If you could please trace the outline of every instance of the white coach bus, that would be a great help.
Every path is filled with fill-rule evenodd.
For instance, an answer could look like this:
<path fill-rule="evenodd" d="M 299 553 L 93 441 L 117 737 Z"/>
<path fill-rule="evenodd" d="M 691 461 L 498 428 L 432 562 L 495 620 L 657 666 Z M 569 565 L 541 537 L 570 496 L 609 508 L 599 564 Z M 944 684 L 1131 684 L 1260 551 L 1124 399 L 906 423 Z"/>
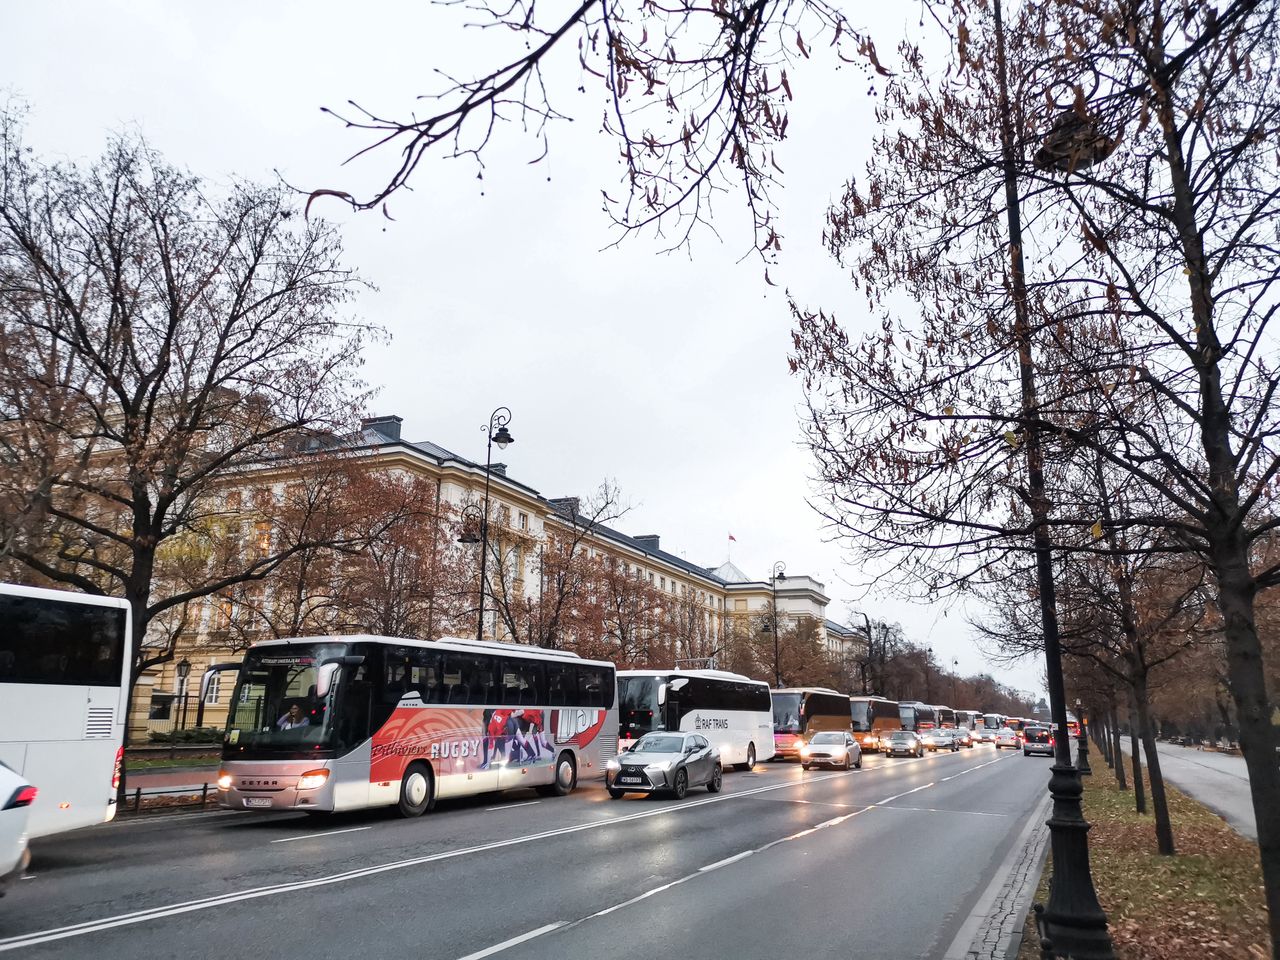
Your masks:
<path fill-rule="evenodd" d="M 607 760 L 617 753 L 616 683 L 613 664 L 526 645 L 454 639 L 427 641 L 360 635 L 270 640 L 251 646 L 240 663 L 215 665 L 205 675 L 202 688 L 217 671 L 237 671 L 224 740 L 218 787 L 220 803 L 227 808 L 328 812 L 395 805 L 405 817 L 425 814 L 438 799 L 530 786 L 546 794 L 565 795 L 582 779 L 603 777 Z"/>
<path fill-rule="evenodd" d="M 131 641 L 130 609 L 125 600 L 0 583 L 0 759 L 38 789 L 38 795 L 29 812 L 28 833 L 35 838 L 111 820 L 115 816 L 126 720 Z"/>
<path fill-rule="evenodd" d="M 768 684 L 737 674 L 713 670 L 676 670 L 668 671 L 635 670 L 618 672 L 620 735 L 623 745 L 653 730 L 699 732 L 720 750 L 722 765 L 749 771 L 757 761 L 772 759 L 774 752 L 772 701 Z"/>

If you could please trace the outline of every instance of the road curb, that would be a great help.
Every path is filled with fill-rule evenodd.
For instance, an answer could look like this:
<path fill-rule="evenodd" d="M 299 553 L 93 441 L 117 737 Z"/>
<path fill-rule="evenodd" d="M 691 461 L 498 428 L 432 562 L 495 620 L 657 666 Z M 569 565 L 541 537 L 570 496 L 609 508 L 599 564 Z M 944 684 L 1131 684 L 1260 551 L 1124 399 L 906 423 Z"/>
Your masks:
<path fill-rule="evenodd" d="M 944 956 L 944 960 L 1011 960 L 1020 948 L 1025 921 L 1043 869 L 1049 835 L 1047 820 L 1051 799 L 1047 791 L 1029 817 L 1013 846 Z"/>

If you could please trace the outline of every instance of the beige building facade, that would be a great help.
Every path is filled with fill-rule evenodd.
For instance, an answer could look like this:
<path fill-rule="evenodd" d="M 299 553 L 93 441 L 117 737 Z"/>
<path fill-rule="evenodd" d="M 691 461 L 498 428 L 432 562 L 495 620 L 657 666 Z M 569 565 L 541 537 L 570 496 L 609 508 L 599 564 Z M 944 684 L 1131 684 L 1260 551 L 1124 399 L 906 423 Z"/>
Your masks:
<path fill-rule="evenodd" d="M 729 561 L 712 568 L 693 564 L 664 548 L 659 534 L 628 535 L 605 524 L 594 524 L 582 543 L 583 549 L 624 567 L 628 574 L 648 583 L 661 596 L 673 598 L 702 618 L 706 637 L 721 638 L 733 623 L 749 623 L 753 629 L 772 621 L 775 597 L 780 631 L 804 621 L 812 622 L 828 654 L 836 660 L 856 658 L 865 647 L 864 633 L 827 618 L 829 600 L 823 583 L 807 575 L 786 574 L 775 581 L 750 577 Z M 206 726 L 221 727 L 226 722 L 230 673 L 210 686 L 200 704 L 200 678 L 209 665 L 236 659 L 235 645 L 226 642 L 226 626 L 234 616 L 230 600 L 210 597 L 180 642 L 173 662 L 142 675 L 136 688 L 130 722 L 131 742 L 145 742 L 151 733 L 196 725 L 197 716 Z M 387 416 L 366 419 L 348 454 L 376 469 L 427 480 L 434 486 L 438 501 L 459 511 L 483 501 L 485 466 L 428 441 L 410 442 L 403 438 L 401 417 Z M 490 523 L 517 534 L 512 542 L 537 544 L 553 533 L 569 532 L 579 500 L 547 497 L 509 474 L 504 464 L 496 463 L 489 470 Z M 508 588 L 533 595 L 540 587 L 536 549 L 513 549 L 508 559 Z M 486 638 L 512 640 L 491 607 L 482 628 Z M 270 531 L 254 527 L 254 536 L 270 536 Z M 285 484 L 288 478 L 273 478 L 271 482 Z M 263 478 L 255 477 L 246 482 L 260 484 Z"/>

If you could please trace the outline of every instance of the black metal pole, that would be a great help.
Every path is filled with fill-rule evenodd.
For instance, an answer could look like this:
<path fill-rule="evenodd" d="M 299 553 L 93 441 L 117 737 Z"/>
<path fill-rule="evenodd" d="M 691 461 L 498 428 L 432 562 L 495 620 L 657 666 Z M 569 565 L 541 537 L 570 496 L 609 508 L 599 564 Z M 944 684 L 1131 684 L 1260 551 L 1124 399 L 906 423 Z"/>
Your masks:
<path fill-rule="evenodd" d="M 1047 522 L 1049 507 L 1043 471 L 1042 441 L 1023 255 L 1024 246 L 1017 178 L 1017 158 L 1008 83 L 1001 1 L 994 4 L 1001 144 L 1015 328 L 1021 388 L 1021 411 L 1025 427 L 1022 433 L 1027 463 L 1027 498 L 1034 523 L 1033 541 L 1045 650 L 1046 674 L 1052 720 L 1057 733 L 1049 790 L 1054 802 L 1050 826 L 1053 871 L 1047 905 L 1036 913 L 1045 951 L 1079 960 L 1113 960 L 1114 954 L 1105 914 L 1098 901 L 1091 876 L 1087 835 L 1089 827 L 1081 808 L 1082 783 L 1072 764 L 1052 561 L 1052 543 Z"/>
<path fill-rule="evenodd" d="M 776 577 L 776 571 L 771 579 L 771 599 L 774 643 L 775 688 L 782 688 L 780 669 L 780 651 L 777 610 Z"/>
<path fill-rule="evenodd" d="M 488 528 L 491 458 L 493 427 L 491 419 L 487 432 L 487 442 L 483 512 L 481 520 L 481 560 L 478 589 L 478 612 L 476 638 L 478 642 L 482 641 L 486 602 L 487 573 Z"/>
<path fill-rule="evenodd" d="M 1077 709 L 1079 713 L 1078 720 L 1080 732 L 1078 740 L 1077 769 L 1081 776 L 1088 776 L 1092 774 L 1089 762 L 1088 735 L 1085 716 L 1085 711 L 1082 707 Z"/>

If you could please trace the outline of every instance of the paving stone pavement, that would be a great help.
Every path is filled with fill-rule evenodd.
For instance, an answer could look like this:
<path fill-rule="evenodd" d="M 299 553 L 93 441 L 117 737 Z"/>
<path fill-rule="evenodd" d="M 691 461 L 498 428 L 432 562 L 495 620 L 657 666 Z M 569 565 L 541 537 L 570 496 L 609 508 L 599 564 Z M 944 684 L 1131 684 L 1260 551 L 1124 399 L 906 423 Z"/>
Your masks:
<path fill-rule="evenodd" d="M 1023 842 L 1012 865 L 979 927 L 977 935 L 964 956 L 965 960 L 1007 960 L 1015 955 L 1020 946 L 1025 920 L 1040 877 L 1045 858 L 1049 832 L 1046 820 L 1047 808 L 1041 805 L 1037 813 L 1038 822 Z"/>

